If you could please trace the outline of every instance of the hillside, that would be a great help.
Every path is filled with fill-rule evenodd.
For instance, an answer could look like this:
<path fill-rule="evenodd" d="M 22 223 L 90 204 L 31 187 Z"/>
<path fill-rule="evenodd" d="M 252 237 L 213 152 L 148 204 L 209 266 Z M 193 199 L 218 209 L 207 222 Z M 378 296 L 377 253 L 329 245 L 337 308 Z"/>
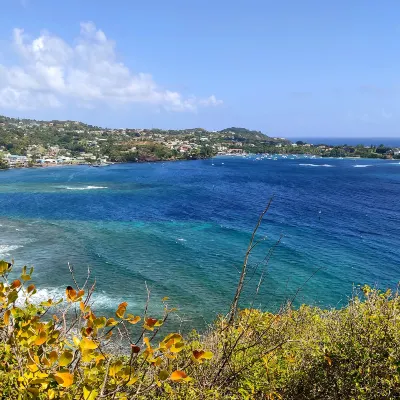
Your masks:
<path fill-rule="evenodd" d="M 47 299 L 38 304 L 35 300 L 36 287 L 31 282 L 33 269 L 23 268 L 19 278 L 12 276 L 14 265 L 0 260 L 0 397 L 6 399 L 110 399 L 173 399 L 177 400 L 252 399 L 331 400 L 370 399 L 392 399 L 400 397 L 399 374 L 400 354 L 399 293 L 381 292 L 365 287 L 341 310 L 324 310 L 304 305 L 295 311 L 290 302 L 277 314 L 252 310 L 243 310 L 232 319 L 219 317 L 204 335 L 193 332 L 186 337 L 178 332 L 169 333 L 167 318 L 176 311 L 170 307 L 168 298 L 163 298 L 164 314 L 148 316 L 147 310 L 134 310 L 125 302 L 115 306 L 115 314 L 108 316 L 95 315 L 92 309 L 90 299 L 94 286 L 66 286 L 65 299 Z"/>
<path fill-rule="evenodd" d="M 83 162 L 87 161 L 106 160 L 115 162 L 128 161 L 143 161 L 197 158 L 205 158 L 230 149 L 249 147 L 260 149 L 264 146 L 291 143 L 281 138 L 271 138 L 258 131 L 254 131 L 243 128 L 230 128 L 219 131 L 210 131 L 200 128 L 177 130 L 147 129 L 132 128 L 114 129 L 104 128 L 75 121 L 61 121 L 57 120 L 45 121 L 26 119 L 18 119 L 0 116 L 0 152 L 26 156 L 34 162 L 40 159 L 65 157 Z"/>

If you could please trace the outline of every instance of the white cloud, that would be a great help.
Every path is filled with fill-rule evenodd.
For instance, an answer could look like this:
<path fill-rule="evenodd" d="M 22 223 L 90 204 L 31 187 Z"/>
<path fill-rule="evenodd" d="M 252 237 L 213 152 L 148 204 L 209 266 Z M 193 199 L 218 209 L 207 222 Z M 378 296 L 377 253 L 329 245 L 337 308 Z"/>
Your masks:
<path fill-rule="evenodd" d="M 28 38 L 22 29 L 13 29 L 13 46 L 21 61 L 19 65 L 8 66 L 0 64 L 0 108 L 20 109 L 50 107 L 60 107 L 70 102 L 87 107 L 94 107 L 100 103 L 112 105 L 135 103 L 147 104 L 171 111 L 195 111 L 200 107 L 213 107 L 223 103 L 213 95 L 207 98 L 186 97 L 177 92 L 160 88 L 150 74 L 133 72 L 125 65 L 117 59 L 114 42 L 109 38 L 91 22 L 81 24 L 80 34 L 73 46 L 67 43 L 61 38 L 45 32 L 35 39 Z"/>

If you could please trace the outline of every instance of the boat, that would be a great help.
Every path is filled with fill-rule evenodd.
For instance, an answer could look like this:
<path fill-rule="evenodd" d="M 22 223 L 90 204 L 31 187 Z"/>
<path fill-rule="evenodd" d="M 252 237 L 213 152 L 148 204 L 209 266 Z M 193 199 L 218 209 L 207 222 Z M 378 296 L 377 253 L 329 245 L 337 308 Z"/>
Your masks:
<path fill-rule="evenodd" d="M 111 165 L 107 163 L 98 163 L 96 164 L 91 164 L 92 167 L 105 167 Z"/>

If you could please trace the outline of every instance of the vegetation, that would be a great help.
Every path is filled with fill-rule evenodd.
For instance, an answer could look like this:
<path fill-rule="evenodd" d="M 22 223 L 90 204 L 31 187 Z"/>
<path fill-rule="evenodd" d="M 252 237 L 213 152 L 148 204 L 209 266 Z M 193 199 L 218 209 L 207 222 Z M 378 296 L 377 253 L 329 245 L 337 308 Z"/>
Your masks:
<path fill-rule="evenodd" d="M 0 287 L 0 397 L 6 399 L 280 399 L 392 399 L 400 397 L 400 298 L 397 292 L 381 292 L 365 286 L 342 310 L 324 310 L 304 305 L 295 311 L 288 302 L 277 315 L 248 308 L 236 314 L 231 323 L 227 317 L 219 317 L 203 336 L 194 332 L 184 339 L 178 332 L 159 337 L 172 310 L 164 298 L 164 314 L 160 319 L 147 316 L 147 306 L 142 316 L 128 314 L 128 303 L 120 303 L 113 317 L 108 318 L 94 314 L 90 306 L 90 299 L 94 288 L 67 286 L 64 304 L 50 299 L 39 304 L 33 301 L 36 288 L 30 282 L 33 270 L 24 267 L 20 276 L 12 281 L 13 265 L 3 261 L 0 265 L 2 280 Z M 116 342 L 121 350 L 116 351 Z M 139 326 L 136 331 L 129 328 Z"/>
<path fill-rule="evenodd" d="M 242 128 L 231 128 L 220 131 L 209 131 L 199 128 L 176 130 L 146 129 L 115 129 L 103 128 L 76 121 L 39 121 L 27 119 L 18 119 L 0 116 L 0 151 L 17 155 L 27 156 L 34 161 L 41 158 L 58 158 L 62 157 L 75 158 L 80 161 L 87 162 L 99 160 L 105 157 L 111 162 L 136 162 L 166 160 L 207 158 L 216 155 L 218 151 L 222 151 L 247 145 L 257 146 L 261 144 L 286 143 L 291 143 L 284 139 L 277 139 L 271 138 L 258 131 L 253 131 Z"/>
<path fill-rule="evenodd" d="M 8 164 L 1 156 L 0 158 L 0 170 L 3 169 L 8 169 Z"/>
<path fill-rule="evenodd" d="M 26 163 L 37 164 L 37 160 L 44 159 L 62 160 L 61 163 L 141 162 L 151 161 L 208 158 L 220 153 L 227 153 L 231 152 L 249 154 L 308 154 L 326 157 L 394 158 L 400 158 L 400 149 L 382 145 L 332 146 L 324 144 L 311 144 L 301 141 L 293 143 L 284 138 L 270 137 L 259 131 L 236 127 L 232 127 L 218 131 L 209 131 L 199 128 L 177 130 L 145 129 L 130 128 L 118 129 L 103 128 L 76 121 L 39 121 L 28 119 L 18 119 L 0 116 L 0 153 L 28 156 Z"/>

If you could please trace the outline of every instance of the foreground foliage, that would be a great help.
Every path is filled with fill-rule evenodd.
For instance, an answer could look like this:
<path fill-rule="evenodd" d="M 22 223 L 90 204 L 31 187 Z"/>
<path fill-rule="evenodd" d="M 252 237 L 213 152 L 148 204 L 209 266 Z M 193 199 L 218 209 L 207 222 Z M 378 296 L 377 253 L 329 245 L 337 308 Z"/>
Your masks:
<path fill-rule="evenodd" d="M 32 301 L 37 288 L 30 282 L 33 270 L 24 267 L 18 279 L 9 278 L 14 274 L 12 264 L 0 261 L 0 305 L 0 397 L 6 399 L 168 399 L 391 399 L 400 397 L 400 300 L 397 293 L 381 292 L 365 287 L 341 310 L 326 310 L 304 306 L 294 311 L 289 303 L 277 315 L 256 310 L 241 310 L 233 321 L 222 316 L 201 336 L 194 332 L 184 339 L 178 332 L 160 336 L 169 316 L 174 310 L 168 306 L 168 299 L 163 299 L 164 315 L 159 318 L 149 316 L 146 307 L 141 316 L 130 314 L 128 303 L 121 303 L 111 318 L 95 315 L 90 304 L 94 287 L 67 286 L 63 302 L 50 299 L 39 304 Z M 125 342 L 124 352 L 115 351 L 115 337 Z"/>

